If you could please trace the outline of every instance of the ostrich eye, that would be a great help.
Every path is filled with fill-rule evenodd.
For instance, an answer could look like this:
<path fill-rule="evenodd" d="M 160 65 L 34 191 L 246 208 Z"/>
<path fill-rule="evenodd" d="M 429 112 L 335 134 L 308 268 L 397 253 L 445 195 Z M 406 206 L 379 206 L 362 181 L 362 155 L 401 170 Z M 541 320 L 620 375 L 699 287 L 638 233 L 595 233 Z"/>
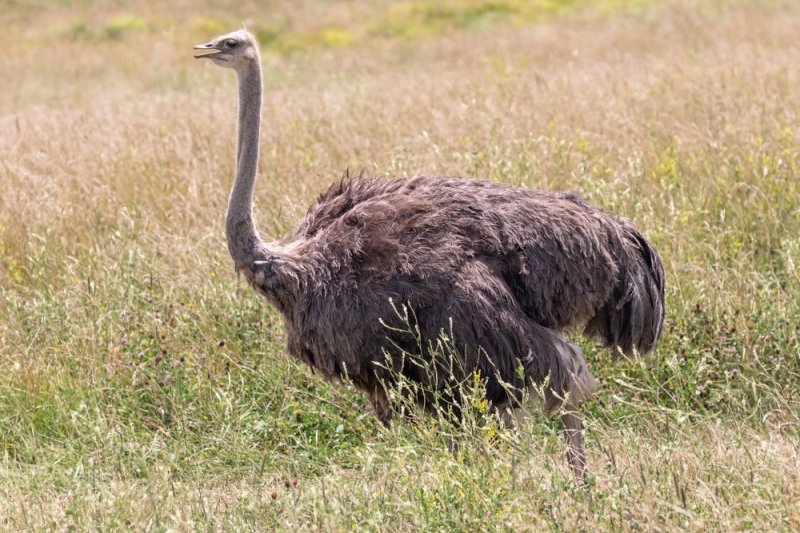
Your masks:
<path fill-rule="evenodd" d="M 239 43 L 235 40 L 228 40 L 227 43 L 226 43 L 229 48 L 235 48 L 238 44 Z"/>

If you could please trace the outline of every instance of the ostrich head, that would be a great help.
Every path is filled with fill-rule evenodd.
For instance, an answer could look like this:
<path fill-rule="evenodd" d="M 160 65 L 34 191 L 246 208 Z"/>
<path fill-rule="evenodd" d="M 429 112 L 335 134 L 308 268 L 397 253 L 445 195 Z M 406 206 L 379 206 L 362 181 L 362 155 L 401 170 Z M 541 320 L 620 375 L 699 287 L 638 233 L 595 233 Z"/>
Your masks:
<path fill-rule="evenodd" d="M 195 46 L 194 49 L 199 50 L 209 51 L 209 53 L 194 56 L 197 58 L 207 58 L 212 60 L 215 64 L 225 67 L 232 68 L 237 71 L 254 61 L 259 59 L 258 46 L 255 37 L 249 32 L 245 30 L 239 30 L 220 36 L 208 43 Z"/>

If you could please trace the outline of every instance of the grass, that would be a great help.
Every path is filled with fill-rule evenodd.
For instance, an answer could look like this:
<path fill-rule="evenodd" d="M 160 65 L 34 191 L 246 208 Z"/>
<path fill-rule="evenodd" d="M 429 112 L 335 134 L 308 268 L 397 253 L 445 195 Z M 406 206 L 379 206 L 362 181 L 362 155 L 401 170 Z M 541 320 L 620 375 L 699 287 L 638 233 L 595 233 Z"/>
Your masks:
<path fill-rule="evenodd" d="M 430 3 L 277 4 L 258 24 L 276 35 L 265 47 L 265 105 L 256 211 L 263 236 L 278 237 L 289 232 L 314 197 L 347 167 L 384 175 L 455 174 L 578 192 L 592 202 L 632 219 L 660 250 L 667 272 L 667 325 L 658 352 L 641 361 L 612 364 L 609 355 L 581 341 L 602 390 L 585 406 L 592 489 L 579 490 L 568 472 L 559 422 L 536 412 L 521 435 L 502 428 L 486 412 L 477 389 L 463 428 L 435 418 L 382 431 L 353 387 L 328 384 L 286 355 L 280 317 L 233 274 L 221 224 L 233 169 L 236 94 L 233 74 L 191 59 L 191 47 L 257 13 L 215 2 L 186 22 L 163 6 L 133 3 L 106 10 L 81 0 L 46 9 L 33 2 L 2 11 L 0 116 L 0 530 L 275 530 L 791 531 L 800 529 L 800 351 L 798 347 L 800 236 L 798 28 L 800 9 L 794 2 L 719 2 L 665 2 L 595 11 L 571 7 L 525 18 L 523 3 L 448 2 L 432 15 Z M 408 32 L 372 31 L 395 10 L 405 13 Z M 298 46 L 277 46 L 288 35 L 295 35 Z"/>

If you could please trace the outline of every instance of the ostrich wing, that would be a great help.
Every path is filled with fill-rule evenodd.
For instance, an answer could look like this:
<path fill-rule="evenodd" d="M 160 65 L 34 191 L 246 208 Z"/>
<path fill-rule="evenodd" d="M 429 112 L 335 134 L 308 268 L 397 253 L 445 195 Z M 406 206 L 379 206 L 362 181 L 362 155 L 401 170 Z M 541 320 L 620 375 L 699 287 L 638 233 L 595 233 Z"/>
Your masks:
<path fill-rule="evenodd" d="M 469 274 L 462 268 L 465 263 L 478 261 L 482 266 L 483 277 L 491 276 L 502 282 L 526 316 L 538 325 L 558 330 L 587 325 L 586 332 L 629 355 L 633 345 L 645 353 L 655 345 L 663 322 L 663 271 L 657 254 L 628 221 L 594 208 L 572 194 L 523 189 L 506 184 L 463 178 L 421 176 L 392 180 L 342 178 L 316 201 L 298 227 L 296 238 L 314 242 L 328 253 L 326 259 L 334 269 L 345 268 L 354 285 L 389 284 L 398 298 L 415 306 L 434 306 L 454 284 L 468 282 Z"/>

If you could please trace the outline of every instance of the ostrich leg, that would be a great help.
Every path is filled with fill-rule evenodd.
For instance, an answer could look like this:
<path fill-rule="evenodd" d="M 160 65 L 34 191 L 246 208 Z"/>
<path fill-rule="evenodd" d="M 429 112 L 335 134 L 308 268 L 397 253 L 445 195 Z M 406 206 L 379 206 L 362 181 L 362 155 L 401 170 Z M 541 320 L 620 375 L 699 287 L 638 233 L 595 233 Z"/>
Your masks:
<path fill-rule="evenodd" d="M 561 419 L 564 426 L 564 434 L 568 444 L 568 450 L 567 455 L 569 464 L 576 478 L 579 482 L 585 479 L 588 471 L 586 455 L 583 444 L 582 419 L 579 412 L 580 402 L 590 397 L 597 388 L 597 380 L 589 371 L 581 350 L 577 345 L 565 341 L 566 347 L 569 351 L 568 357 L 563 358 L 571 362 L 571 366 L 567 388 L 569 395 L 561 415 Z"/>
<path fill-rule="evenodd" d="M 587 466 L 586 454 L 583 445 L 582 420 L 576 408 L 570 405 L 565 413 L 561 415 L 561 419 L 564 425 L 564 434 L 568 444 L 568 449 L 567 454 L 568 462 L 576 478 L 579 482 L 584 480 L 588 471 Z"/>
<path fill-rule="evenodd" d="M 391 421 L 393 417 L 393 412 L 391 404 L 387 396 L 386 392 L 382 387 L 369 392 L 369 401 L 375 415 L 379 422 L 389 430 L 391 427 Z"/>
<path fill-rule="evenodd" d="M 568 447 L 567 456 L 569 465 L 578 482 L 583 482 L 588 472 L 586 455 L 583 445 L 582 420 L 579 410 L 580 402 L 590 397 L 596 388 L 598 382 L 589 371 L 580 348 L 576 345 L 565 340 L 558 333 L 552 332 L 559 337 L 555 343 L 568 374 L 565 399 L 560 397 L 551 390 L 543 390 L 532 383 L 528 386 L 530 395 L 543 401 L 545 408 L 548 412 L 561 412 L 560 417 L 564 426 L 564 434 Z M 496 407 L 503 421 L 508 426 L 521 427 L 528 420 L 528 415 L 524 407 L 506 403 Z"/>

